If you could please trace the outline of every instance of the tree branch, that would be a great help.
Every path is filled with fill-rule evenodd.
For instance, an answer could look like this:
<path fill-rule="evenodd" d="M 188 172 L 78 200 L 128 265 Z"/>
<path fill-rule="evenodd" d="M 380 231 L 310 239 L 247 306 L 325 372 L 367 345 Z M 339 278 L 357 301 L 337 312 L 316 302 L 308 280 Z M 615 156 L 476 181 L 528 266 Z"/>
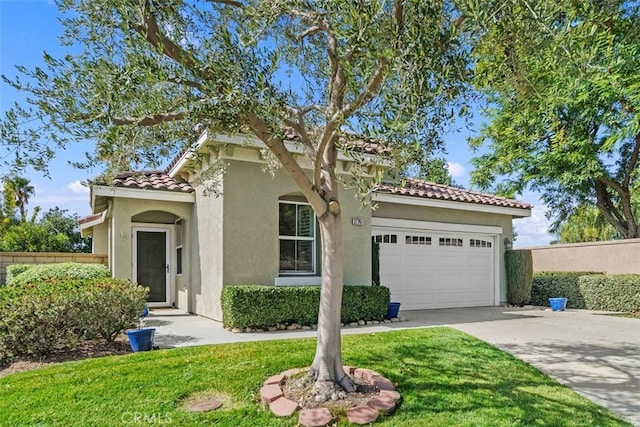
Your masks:
<path fill-rule="evenodd" d="M 340 112 L 344 119 L 348 117 L 367 103 L 372 100 L 379 89 L 383 81 L 384 73 L 385 72 L 387 63 L 385 59 L 380 59 L 377 68 L 367 84 L 366 88 L 357 96 L 353 102 L 345 106 Z"/>
<path fill-rule="evenodd" d="M 636 135 L 634 148 L 627 167 L 625 173 L 625 175 L 623 183 L 623 187 L 627 189 L 629 188 L 631 178 L 633 173 L 636 168 L 640 151 L 640 134 Z"/>
<path fill-rule="evenodd" d="M 148 115 L 137 117 L 125 116 L 127 117 L 118 117 L 110 118 L 114 125 L 120 126 L 129 125 L 152 126 L 167 122 L 179 121 L 185 118 L 186 114 L 182 112 L 178 112 L 174 113 L 168 113 Z"/>
<path fill-rule="evenodd" d="M 186 80 L 179 77 L 172 77 L 167 80 L 171 83 L 174 83 L 179 85 L 183 85 L 194 88 L 200 90 L 202 90 L 202 84 L 198 82 L 194 81 Z"/>
<path fill-rule="evenodd" d="M 302 145 L 305 152 L 312 162 L 315 162 L 316 156 L 317 154 L 313 145 L 306 131 L 300 123 L 289 119 L 285 119 L 284 121 L 286 125 L 294 129 L 300 137 L 300 141 Z"/>
<path fill-rule="evenodd" d="M 209 76 L 203 72 L 204 66 L 189 53 L 162 33 L 159 28 L 157 18 L 153 10 L 153 5 L 151 0 L 147 0 L 142 11 L 142 24 L 133 24 L 133 28 L 151 44 L 157 48 L 160 47 L 163 54 L 177 62 L 203 78 L 208 79 Z"/>
<path fill-rule="evenodd" d="M 222 4 L 235 7 L 243 8 L 244 4 L 238 1 L 232 0 L 207 0 L 212 3 Z"/>
<path fill-rule="evenodd" d="M 306 37 L 310 36 L 319 32 L 323 30 L 322 29 L 321 27 L 317 25 L 316 25 L 309 28 L 296 37 L 298 41 L 300 41 Z"/>
<path fill-rule="evenodd" d="M 595 183 L 596 196 L 597 200 L 597 207 L 608 222 L 612 225 L 626 238 L 628 238 L 629 234 L 628 224 L 620 213 L 616 208 L 611 200 L 611 198 L 606 189 L 606 185 L 598 179 Z"/>
<path fill-rule="evenodd" d="M 312 206 L 317 217 L 320 218 L 327 214 L 328 210 L 327 204 L 324 200 L 314 188 L 311 182 L 293 156 L 287 149 L 282 139 L 273 136 L 269 130 L 265 122 L 251 112 L 247 112 L 246 117 L 249 126 L 253 132 L 259 139 L 263 141 L 272 152 L 280 161 L 282 165 L 302 191 L 307 200 Z"/>

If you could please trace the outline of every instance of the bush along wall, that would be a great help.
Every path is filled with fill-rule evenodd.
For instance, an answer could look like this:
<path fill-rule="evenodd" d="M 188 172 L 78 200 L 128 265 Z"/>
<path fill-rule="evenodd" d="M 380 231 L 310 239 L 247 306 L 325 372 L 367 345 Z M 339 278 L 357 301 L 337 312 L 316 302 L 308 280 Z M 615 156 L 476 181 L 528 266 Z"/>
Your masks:
<path fill-rule="evenodd" d="M 71 348 L 80 341 L 98 339 L 113 341 L 124 329 L 135 326 L 146 301 L 148 290 L 130 281 L 107 278 L 88 280 L 50 280 L 42 283 L 0 288 L 0 365 L 10 362 L 14 358 L 20 356 L 35 357 L 39 358 L 51 353 L 55 348 Z"/>
<path fill-rule="evenodd" d="M 531 250 L 509 250 L 505 252 L 505 260 L 507 275 L 507 299 L 510 304 L 521 306 L 530 303 L 531 297 L 533 266 L 532 255 Z"/>
<path fill-rule="evenodd" d="M 533 278 L 532 291 L 532 305 L 549 306 L 548 297 L 568 297 L 568 308 L 625 312 L 633 312 L 640 311 L 640 275 L 608 275 L 591 272 L 548 272 L 544 273 L 536 273 Z"/>
<path fill-rule="evenodd" d="M 26 266 L 20 265 L 9 266 L 7 270 L 8 274 L 7 279 L 7 286 L 19 286 L 27 284 L 37 284 L 52 280 L 84 280 L 104 278 L 109 278 L 111 275 L 107 267 L 101 264 L 95 264 L 69 262 L 65 263 L 38 264 Z"/>
<path fill-rule="evenodd" d="M 264 329 L 273 328 L 279 325 L 294 325 L 309 326 L 317 324 L 320 296 L 320 287 L 314 286 L 273 286 L 246 285 L 242 286 L 228 286 L 223 289 L 221 297 L 224 327 L 235 329 Z M 356 322 L 360 320 L 382 321 L 387 311 L 390 298 L 389 289 L 382 286 L 345 286 L 343 291 L 342 312 L 342 323 Z"/>

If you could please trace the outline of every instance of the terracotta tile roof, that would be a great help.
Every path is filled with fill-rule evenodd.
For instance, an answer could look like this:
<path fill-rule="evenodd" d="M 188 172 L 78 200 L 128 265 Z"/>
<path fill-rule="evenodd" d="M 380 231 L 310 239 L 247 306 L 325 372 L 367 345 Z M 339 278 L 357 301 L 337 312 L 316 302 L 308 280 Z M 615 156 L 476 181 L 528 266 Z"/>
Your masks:
<path fill-rule="evenodd" d="M 117 174 L 113 180 L 113 186 L 118 187 L 140 189 L 158 190 L 190 193 L 194 191 L 194 188 L 186 182 L 180 181 L 170 177 L 165 171 L 154 171 L 128 172 Z"/>
<path fill-rule="evenodd" d="M 367 154 L 379 155 L 387 153 L 389 150 L 380 144 L 378 140 L 351 132 L 345 131 L 343 130 L 338 142 L 338 145 L 349 149 L 349 147 L 355 148 L 361 150 L 362 153 Z M 299 137 L 295 131 L 290 127 L 286 127 L 284 133 L 285 139 L 294 141 L 299 139 Z"/>
<path fill-rule="evenodd" d="M 93 221 L 95 221 L 101 218 L 102 216 L 102 212 L 101 212 L 99 213 L 98 213 L 79 218 L 78 220 L 78 224 L 80 225 Z"/>
<path fill-rule="evenodd" d="M 440 200 L 471 203 L 502 207 L 524 209 L 531 209 L 531 205 L 520 201 L 472 191 L 428 182 L 415 179 L 406 179 L 404 186 L 400 187 L 394 184 L 388 183 L 381 183 L 376 190 L 377 193 L 386 193 Z"/>

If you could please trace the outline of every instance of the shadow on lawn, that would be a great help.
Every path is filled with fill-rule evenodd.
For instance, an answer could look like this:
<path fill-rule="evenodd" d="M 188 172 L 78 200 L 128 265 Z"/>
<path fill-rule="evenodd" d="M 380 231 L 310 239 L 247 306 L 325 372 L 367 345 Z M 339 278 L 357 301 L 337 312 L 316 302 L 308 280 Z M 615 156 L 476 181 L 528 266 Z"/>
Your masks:
<path fill-rule="evenodd" d="M 393 348 L 387 349 L 394 355 L 392 364 L 387 355 L 368 354 L 366 358 L 372 369 L 385 366 L 379 371 L 393 382 L 398 384 L 398 390 L 404 398 L 396 421 L 419 419 L 435 414 L 446 416 L 474 424 L 474 417 L 493 417 L 502 424 L 533 425 L 603 425 L 615 423 L 615 419 L 584 401 L 571 397 L 534 368 L 485 344 L 470 340 L 466 343 L 448 348 L 437 342 L 430 342 L 427 335 L 424 342 L 394 342 Z"/>

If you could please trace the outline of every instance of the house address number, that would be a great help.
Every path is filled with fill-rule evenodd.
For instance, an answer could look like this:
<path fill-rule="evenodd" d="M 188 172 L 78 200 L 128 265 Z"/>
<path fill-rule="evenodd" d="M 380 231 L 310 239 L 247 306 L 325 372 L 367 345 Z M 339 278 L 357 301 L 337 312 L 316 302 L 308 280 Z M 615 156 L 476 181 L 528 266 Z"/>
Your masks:
<path fill-rule="evenodd" d="M 359 226 L 363 226 L 364 224 L 364 219 L 360 217 L 352 217 L 352 225 Z"/>

